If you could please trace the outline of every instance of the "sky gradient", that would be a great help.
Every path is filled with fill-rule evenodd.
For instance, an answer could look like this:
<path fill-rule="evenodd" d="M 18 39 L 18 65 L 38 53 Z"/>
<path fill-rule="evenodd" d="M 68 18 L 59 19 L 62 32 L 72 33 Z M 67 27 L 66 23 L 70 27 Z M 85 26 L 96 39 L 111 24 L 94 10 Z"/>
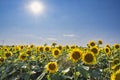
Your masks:
<path fill-rule="evenodd" d="M 36 0 L 43 3 L 45 8 L 43 13 L 39 15 L 35 15 L 29 11 L 26 7 L 30 2 L 35 1 L 35 0 L 0 0 L 0 44 L 3 44 L 3 40 L 4 40 L 4 44 L 12 45 L 19 44 L 29 44 L 33 43 L 34 44 L 41 45 L 45 43 L 49 44 L 52 42 L 56 42 L 59 44 L 65 45 L 66 44 L 71 44 L 69 45 L 75 44 L 85 46 L 90 40 L 94 40 L 96 41 L 100 39 L 102 39 L 104 44 L 109 44 L 120 43 L 120 0 Z"/>

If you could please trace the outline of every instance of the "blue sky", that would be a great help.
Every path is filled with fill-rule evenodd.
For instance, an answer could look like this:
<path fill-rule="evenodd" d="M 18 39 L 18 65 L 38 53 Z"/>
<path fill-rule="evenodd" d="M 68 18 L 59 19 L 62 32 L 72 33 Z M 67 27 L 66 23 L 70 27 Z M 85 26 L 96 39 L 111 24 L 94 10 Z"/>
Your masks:
<path fill-rule="evenodd" d="M 4 44 L 10 44 L 8 45 L 17 44 L 29 44 L 31 43 L 39 45 L 46 43 L 50 44 L 52 42 L 56 42 L 63 45 L 68 44 L 73 45 L 71 44 L 76 44 L 84 46 L 91 40 L 95 40 L 96 41 L 100 39 L 102 39 L 104 43 L 105 44 L 110 43 L 108 44 L 120 43 L 120 0 L 36 0 L 37 1 L 42 2 L 45 8 L 43 13 L 39 15 L 35 15 L 30 12 L 26 7 L 30 2 L 35 1 L 35 0 L 0 0 L 0 45 L 4 39 Z"/>

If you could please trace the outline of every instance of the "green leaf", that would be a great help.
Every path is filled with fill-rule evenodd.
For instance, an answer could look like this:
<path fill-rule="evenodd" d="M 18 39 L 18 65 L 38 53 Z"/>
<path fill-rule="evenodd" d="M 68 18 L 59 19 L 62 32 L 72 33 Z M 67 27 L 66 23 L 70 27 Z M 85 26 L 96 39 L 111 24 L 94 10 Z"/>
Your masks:
<path fill-rule="evenodd" d="M 29 80 L 30 78 L 30 74 L 28 73 L 22 73 L 21 78 L 25 80 Z"/>
<path fill-rule="evenodd" d="M 77 69 L 82 75 L 83 76 L 86 78 L 90 77 L 89 76 L 89 74 L 87 70 L 85 70 L 82 66 L 78 66 L 80 67 L 77 67 Z"/>
<path fill-rule="evenodd" d="M 36 80 L 42 80 L 46 73 L 47 72 L 43 72 Z"/>
<path fill-rule="evenodd" d="M 50 77 L 50 75 L 47 75 L 47 80 L 51 80 Z"/>
<path fill-rule="evenodd" d="M 92 77 L 96 77 L 96 78 L 100 76 L 100 72 L 101 73 L 99 68 L 95 68 L 97 69 L 90 69 L 89 72 Z"/>

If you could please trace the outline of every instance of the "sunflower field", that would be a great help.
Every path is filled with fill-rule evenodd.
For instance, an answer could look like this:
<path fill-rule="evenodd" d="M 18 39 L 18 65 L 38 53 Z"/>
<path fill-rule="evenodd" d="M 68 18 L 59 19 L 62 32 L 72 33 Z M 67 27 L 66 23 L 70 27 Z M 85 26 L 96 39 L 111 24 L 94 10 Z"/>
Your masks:
<path fill-rule="evenodd" d="M 108 44 L 107 43 L 104 47 L 103 45 L 103 41 L 101 40 L 100 40 L 96 42 L 94 41 L 90 41 L 87 43 L 87 47 L 83 47 L 78 45 L 69 45 L 63 46 L 56 43 L 53 43 L 49 46 L 45 44 L 46 45 L 37 46 L 32 44 L 30 45 L 15 45 L 9 46 L 1 45 L 0 48 L 0 80 L 120 80 L 120 44 L 115 44 L 111 46 Z"/>

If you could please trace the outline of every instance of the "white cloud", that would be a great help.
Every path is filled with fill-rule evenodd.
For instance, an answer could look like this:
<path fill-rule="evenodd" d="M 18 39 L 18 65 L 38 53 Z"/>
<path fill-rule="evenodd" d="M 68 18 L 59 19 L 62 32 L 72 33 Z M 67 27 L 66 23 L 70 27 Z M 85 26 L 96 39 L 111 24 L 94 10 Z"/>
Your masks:
<path fill-rule="evenodd" d="M 75 35 L 73 34 L 63 34 L 64 37 L 75 37 Z"/>
<path fill-rule="evenodd" d="M 58 39 L 51 37 L 47 38 L 43 38 L 43 37 L 30 34 L 26 34 L 28 35 L 23 35 L 26 37 L 39 40 L 48 41 L 46 40 L 51 41 L 56 41 Z"/>
<path fill-rule="evenodd" d="M 47 40 L 52 41 L 56 41 L 58 39 L 54 38 L 47 38 Z"/>
<path fill-rule="evenodd" d="M 24 35 L 26 37 L 37 39 L 44 39 L 42 37 L 30 34 Z"/>

